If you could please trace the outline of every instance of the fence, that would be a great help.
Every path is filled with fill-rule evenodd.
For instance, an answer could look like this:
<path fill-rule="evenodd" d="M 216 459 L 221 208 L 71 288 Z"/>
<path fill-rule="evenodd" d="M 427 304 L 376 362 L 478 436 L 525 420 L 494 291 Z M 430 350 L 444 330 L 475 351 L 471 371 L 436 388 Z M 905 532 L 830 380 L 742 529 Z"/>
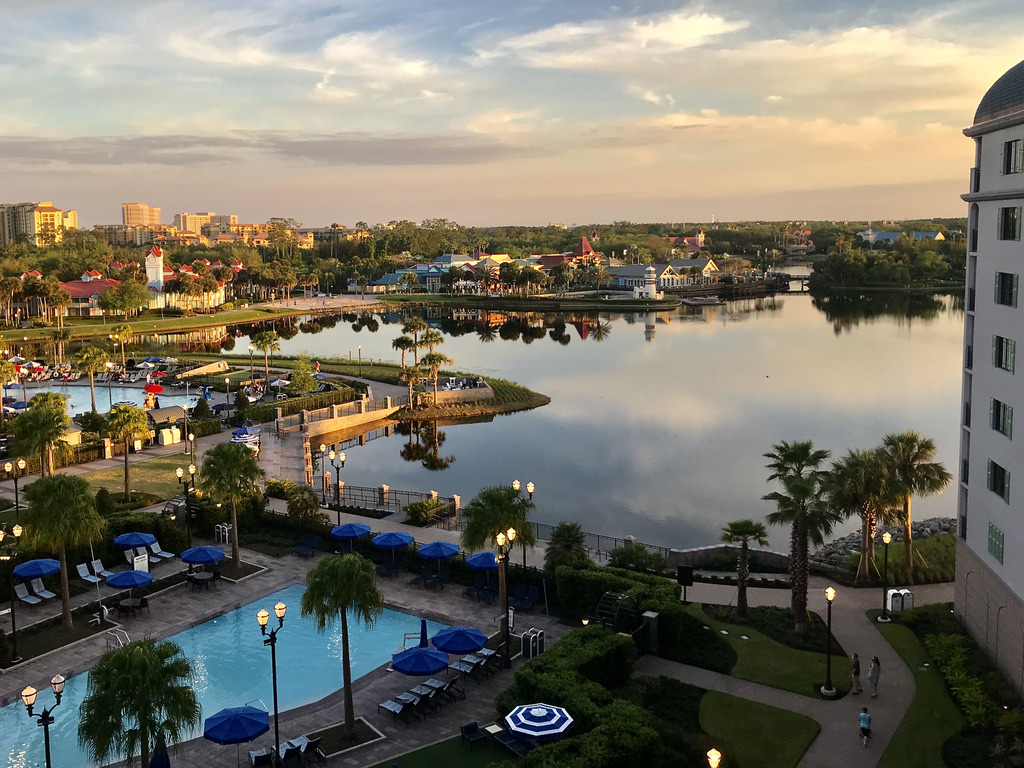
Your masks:
<path fill-rule="evenodd" d="M 407 395 L 401 397 L 359 401 L 338 406 L 330 406 L 318 409 L 305 411 L 288 416 L 283 416 L 275 421 L 276 428 L 279 434 L 302 425 L 380 411 L 407 405 L 409 401 Z"/>
<path fill-rule="evenodd" d="M 459 504 L 459 497 L 441 497 L 431 491 L 427 493 L 414 491 L 395 490 L 386 485 L 371 487 L 357 486 L 345 484 L 340 489 L 336 488 L 337 497 L 332 493 L 332 501 L 340 500 L 341 506 L 392 512 L 400 512 L 410 503 L 438 498 L 447 503 L 447 508 L 437 510 L 438 517 L 457 514 Z"/>

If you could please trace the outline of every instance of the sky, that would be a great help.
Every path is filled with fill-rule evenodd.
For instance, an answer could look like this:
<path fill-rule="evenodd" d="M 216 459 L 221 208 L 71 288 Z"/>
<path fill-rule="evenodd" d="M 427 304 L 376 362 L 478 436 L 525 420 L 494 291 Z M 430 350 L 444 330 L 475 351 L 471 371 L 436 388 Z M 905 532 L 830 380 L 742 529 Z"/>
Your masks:
<path fill-rule="evenodd" d="M 42 4 L 3 2 L 0 40 L 0 202 L 47 200 L 79 211 L 80 226 L 119 222 L 122 201 L 160 205 L 165 223 L 184 210 L 234 213 L 247 223 L 288 215 L 308 226 L 444 217 L 469 225 L 760 219 L 876 219 L 966 215 L 961 199 L 973 160 L 972 142 L 962 135 L 987 87 L 1021 59 L 1018 0 L 943 2 L 852 0 L 725 0 L 701 4 L 649 0 L 615 5 L 576 0 L 382 0 L 50 1 Z"/>

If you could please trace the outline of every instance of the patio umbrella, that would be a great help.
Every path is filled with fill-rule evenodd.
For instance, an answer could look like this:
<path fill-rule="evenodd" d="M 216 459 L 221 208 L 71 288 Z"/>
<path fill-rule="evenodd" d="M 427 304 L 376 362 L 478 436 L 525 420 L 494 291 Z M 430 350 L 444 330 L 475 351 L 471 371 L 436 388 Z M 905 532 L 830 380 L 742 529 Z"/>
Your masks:
<path fill-rule="evenodd" d="M 435 541 L 423 545 L 419 548 L 418 553 L 420 557 L 428 559 L 446 559 L 454 556 L 458 554 L 460 550 L 459 546 L 455 543 L 444 541 Z"/>
<path fill-rule="evenodd" d="M 147 384 L 144 388 L 145 393 L 159 394 L 164 391 L 164 387 L 159 384 Z"/>
<path fill-rule="evenodd" d="M 153 363 L 161 363 L 163 359 L 153 356 L 148 357 L 144 358 L 144 362 Z"/>
<path fill-rule="evenodd" d="M 269 386 L 279 387 L 289 386 L 289 382 L 286 380 L 280 378 L 271 382 Z"/>
<path fill-rule="evenodd" d="M 178 362 L 178 359 L 174 357 L 169 357 L 165 358 L 161 358 L 160 362 L 165 364 L 176 363 Z"/>
<path fill-rule="evenodd" d="M 115 573 L 108 577 L 106 582 L 107 586 L 118 589 L 128 589 L 130 595 L 132 589 L 139 587 L 146 586 L 153 582 L 153 574 L 148 572 L 135 570 L 128 570 Z"/>
<path fill-rule="evenodd" d="M 485 570 L 483 571 L 498 570 L 498 565 L 497 558 L 494 552 L 486 551 L 473 554 L 466 559 L 467 566 L 475 570 Z"/>
<path fill-rule="evenodd" d="M 224 709 L 206 719 L 204 726 L 204 738 L 222 745 L 237 744 L 248 742 L 265 733 L 269 730 L 269 712 L 249 706 Z"/>
<path fill-rule="evenodd" d="M 218 562 L 224 559 L 225 554 L 222 548 L 213 546 L 199 546 L 185 550 L 181 555 L 182 562 L 189 564 L 210 564 Z"/>
<path fill-rule="evenodd" d="M 129 548 L 146 547 L 156 543 L 156 538 L 152 534 L 140 532 L 130 532 L 119 535 L 113 539 L 113 543 L 117 546 L 125 549 Z"/>
<path fill-rule="evenodd" d="M 138 369 L 151 369 L 156 367 L 154 364 L 146 361 L 144 361 L 134 366 Z"/>
<path fill-rule="evenodd" d="M 252 427 L 244 426 L 233 431 L 232 435 L 236 437 L 241 436 L 256 436 L 260 434 L 260 429 Z"/>
<path fill-rule="evenodd" d="M 321 373 L 317 373 L 312 375 L 315 380 L 319 380 L 322 381 L 327 379 L 329 377 L 325 374 Z"/>
<path fill-rule="evenodd" d="M 371 529 L 369 525 L 362 523 L 347 523 L 333 528 L 330 533 L 330 537 L 340 540 L 352 540 L 364 537 L 370 533 Z"/>
<path fill-rule="evenodd" d="M 540 703 L 517 706 L 504 720 L 509 730 L 514 734 L 524 736 L 539 741 L 557 739 L 564 735 L 573 725 L 573 719 L 564 708 Z"/>
<path fill-rule="evenodd" d="M 409 545 L 414 541 L 414 537 L 408 533 L 402 532 L 386 532 L 377 535 L 372 540 L 373 546 L 380 549 L 388 549 L 392 551 L 392 563 L 394 563 L 394 551 L 398 549 Z"/>
<path fill-rule="evenodd" d="M 460 626 L 454 626 L 440 631 L 431 639 L 435 648 L 449 654 L 463 655 L 475 652 L 483 648 L 487 642 L 487 637 L 481 630 Z"/>
<path fill-rule="evenodd" d="M 214 412 L 221 412 L 231 410 L 234 408 L 234 405 L 230 403 L 220 403 L 212 406 L 211 410 Z"/>
<path fill-rule="evenodd" d="M 169 375 L 165 372 L 161 371 L 156 372 L 151 375 L 155 378 L 162 378 L 167 376 Z"/>
<path fill-rule="evenodd" d="M 170 768 L 170 761 L 163 733 L 160 733 L 157 744 L 154 750 L 149 763 L 149 768 Z"/>
<path fill-rule="evenodd" d="M 21 363 L 25 362 L 25 358 L 21 357 L 17 355 L 15 355 L 8 358 L 9 362 L 16 363 Z"/>
<path fill-rule="evenodd" d="M 259 427 L 261 424 L 261 422 L 252 420 L 244 420 L 236 426 L 243 427 Z"/>
<path fill-rule="evenodd" d="M 403 674 L 414 676 L 432 675 L 448 667 L 448 655 L 442 651 L 429 647 L 426 636 L 426 621 L 421 619 L 421 638 L 419 646 L 394 654 L 392 658 L 392 667 Z"/>
<path fill-rule="evenodd" d="M 13 574 L 15 578 L 27 580 L 52 576 L 60 571 L 60 564 L 57 560 L 51 559 L 35 559 L 17 565 L 14 569 Z"/>

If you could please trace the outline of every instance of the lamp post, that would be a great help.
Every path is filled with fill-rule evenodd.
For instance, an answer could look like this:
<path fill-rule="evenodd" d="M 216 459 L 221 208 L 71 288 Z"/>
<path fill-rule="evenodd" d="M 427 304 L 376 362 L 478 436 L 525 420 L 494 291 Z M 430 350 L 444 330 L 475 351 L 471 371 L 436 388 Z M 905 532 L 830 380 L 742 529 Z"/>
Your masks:
<path fill-rule="evenodd" d="M 14 541 L 6 551 L 0 552 L 0 560 L 11 562 L 10 592 L 10 605 L 12 629 L 12 651 L 11 660 L 13 664 L 20 661 L 17 651 L 16 616 L 16 597 L 14 591 L 14 578 L 13 574 L 14 562 L 17 552 L 17 546 L 23 531 L 21 525 L 15 524 L 12 529 Z M 2 543 L 6 535 L 4 527 L 0 527 L 0 543 Z"/>
<path fill-rule="evenodd" d="M 21 698 L 26 707 L 30 718 L 35 718 L 38 726 L 43 727 L 44 731 L 45 759 L 45 768 L 51 768 L 50 744 L 49 739 L 49 726 L 55 722 L 52 713 L 55 708 L 60 705 L 66 678 L 58 674 L 51 679 L 50 684 L 56 699 L 55 704 L 48 708 L 44 708 L 38 715 L 33 711 L 38 691 L 31 686 L 26 687 L 21 694 Z"/>
<path fill-rule="evenodd" d="M 226 387 L 226 403 L 230 403 L 230 378 L 226 376 L 224 380 Z"/>
<path fill-rule="evenodd" d="M 286 606 L 282 601 L 273 608 L 278 619 L 278 627 L 268 632 L 267 627 L 269 615 L 265 609 L 261 609 L 257 614 L 257 618 L 264 640 L 264 646 L 270 646 L 271 650 L 274 711 L 274 724 L 275 736 L 274 749 L 275 763 L 279 762 L 279 747 L 280 743 L 279 732 L 279 719 L 276 664 L 276 652 L 277 634 L 283 626 L 286 610 Z"/>
<path fill-rule="evenodd" d="M 526 484 L 526 489 L 531 502 L 536 488 L 535 484 L 531 481 Z M 512 489 L 519 495 L 522 485 L 518 479 L 514 479 L 512 483 Z M 524 544 L 523 549 L 523 568 L 527 568 L 526 552 L 526 548 Z"/>
<path fill-rule="evenodd" d="M 255 349 L 254 345 L 250 344 L 248 347 L 250 358 L 250 384 L 253 384 L 254 368 L 253 356 Z"/>
<path fill-rule="evenodd" d="M 832 607 L 833 601 L 836 595 L 836 590 L 831 586 L 825 589 L 825 594 L 827 601 L 827 633 L 828 631 L 827 641 L 826 678 L 825 684 L 821 690 L 821 695 L 830 698 L 836 696 L 836 690 L 832 684 L 831 673 L 832 633 L 831 634 L 832 622 Z"/>
<path fill-rule="evenodd" d="M 517 533 L 514 528 L 510 528 L 506 531 L 500 531 L 494 536 L 497 550 L 497 558 L 499 565 L 499 590 L 503 611 L 501 622 L 503 641 L 503 663 L 506 668 L 511 668 L 510 643 L 509 604 L 507 577 L 507 566 L 508 556 L 513 546 Z"/>
<path fill-rule="evenodd" d="M 361 345 L 357 345 L 358 355 L 358 374 L 361 378 Z"/>
<path fill-rule="evenodd" d="M 329 454 L 330 461 L 335 470 L 336 487 L 335 492 L 336 505 L 338 506 L 338 525 L 340 525 L 340 471 L 344 466 L 347 458 L 345 452 L 336 453 L 332 448 Z"/>
<path fill-rule="evenodd" d="M 114 363 L 108 361 L 105 365 L 107 373 L 107 377 L 106 381 L 108 390 L 108 409 L 113 407 L 112 399 L 111 376 L 113 371 Z"/>
<path fill-rule="evenodd" d="M 887 602 L 888 574 L 888 549 L 892 538 L 890 532 L 883 532 L 882 539 L 884 547 L 883 592 L 882 590 L 883 606 L 882 613 L 877 620 L 880 623 L 889 623 L 891 620 L 888 614 Z"/>
<path fill-rule="evenodd" d="M 194 464 L 190 464 L 188 468 L 188 478 L 185 477 L 185 470 L 180 466 L 174 471 L 179 483 L 183 486 L 184 490 L 186 506 L 186 522 L 188 547 L 191 548 L 192 544 L 191 533 L 191 513 L 190 488 L 194 493 L 196 480 L 195 476 L 197 468 Z"/>
<path fill-rule="evenodd" d="M 9 461 L 4 464 L 4 469 L 6 473 L 12 477 L 14 483 L 15 493 L 15 512 L 19 510 L 20 501 L 18 480 L 23 475 L 27 465 L 24 458 L 19 458 L 13 463 Z"/>
<path fill-rule="evenodd" d="M 722 754 L 716 749 L 713 747 L 705 754 L 707 755 L 709 768 L 719 768 L 722 756 Z"/>
<path fill-rule="evenodd" d="M 327 468 L 327 444 L 321 443 L 319 447 L 321 455 L 320 467 L 322 476 L 321 478 L 322 484 L 322 505 L 326 505 L 326 495 L 327 485 L 329 481 L 329 471 Z"/>

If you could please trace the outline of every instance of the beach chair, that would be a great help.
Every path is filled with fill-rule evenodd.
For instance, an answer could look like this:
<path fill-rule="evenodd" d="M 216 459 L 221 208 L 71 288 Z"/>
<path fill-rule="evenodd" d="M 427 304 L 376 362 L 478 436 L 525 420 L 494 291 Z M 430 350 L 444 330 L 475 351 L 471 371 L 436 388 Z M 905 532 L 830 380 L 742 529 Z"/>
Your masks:
<path fill-rule="evenodd" d="M 95 560 L 92 560 L 90 564 L 95 574 L 100 577 L 105 578 L 113 575 L 113 572 L 107 571 L 99 559 Z"/>
<path fill-rule="evenodd" d="M 473 585 L 465 589 L 463 593 L 464 597 L 478 597 L 480 591 L 486 587 L 486 575 L 482 573 L 477 573 Z"/>
<path fill-rule="evenodd" d="M 293 549 L 293 553 L 302 556 L 307 556 L 312 557 L 315 551 L 319 549 L 322 543 L 321 537 L 311 534 L 306 534 L 302 543 Z"/>
<path fill-rule="evenodd" d="M 154 555 L 162 559 L 173 559 L 176 555 L 173 553 L 167 552 L 162 549 L 158 542 L 156 542 L 149 547 L 149 552 Z"/>
<path fill-rule="evenodd" d="M 398 574 L 398 566 L 388 561 L 385 561 L 376 566 L 375 572 L 379 575 L 391 578 Z"/>
<path fill-rule="evenodd" d="M 320 748 L 321 737 L 317 737 L 313 739 L 307 739 L 302 745 L 302 756 L 304 761 L 307 766 L 315 762 L 326 762 L 326 755 Z"/>
<path fill-rule="evenodd" d="M 420 574 L 409 580 L 409 584 L 414 586 L 423 584 L 425 585 L 430 579 L 431 566 L 428 564 L 422 566 Z"/>
<path fill-rule="evenodd" d="M 278 747 L 281 764 L 287 768 L 294 766 L 301 766 L 302 762 L 302 750 L 301 746 L 289 743 L 285 743 Z"/>
<path fill-rule="evenodd" d="M 90 573 L 86 564 L 83 563 L 76 566 L 76 570 L 80 578 L 84 581 L 91 584 L 97 584 L 101 583 L 102 579 Z"/>
<path fill-rule="evenodd" d="M 251 768 L 270 768 L 272 765 L 272 754 L 265 748 L 263 749 L 249 752 L 249 759 Z"/>
<path fill-rule="evenodd" d="M 42 602 L 40 598 L 34 595 L 30 594 L 27 588 L 24 584 L 16 584 L 14 587 L 15 594 L 21 602 L 23 602 L 31 606 L 34 606 Z"/>
<path fill-rule="evenodd" d="M 401 719 L 408 726 L 413 719 L 419 720 L 419 716 L 415 712 L 411 705 L 405 704 L 392 700 L 378 704 L 378 711 L 384 710 L 392 713 L 393 719 Z"/>
<path fill-rule="evenodd" d="M 537 743 L 518 738 L 510 733 L 506 729 L 495 734 L 495 739 L 516 756 L 525 759 L 532 750 L 536 747 Z"/>
<path fill-rule="evenodd" d="M 472 749 L 473 744 L 485 738 L 485 733 L 480 729 L 477 721 L 473 721 L 463 724 L 460 728 L 461 740 L 468 742 Z"/>
<path fill-rule="evenodd" d="M 56 598 L 56 594 L 46 589 L 41 578 L 31 580 L 30 584 L 31 590 L 39 597 L 45 600 Z"/>
<path fill-rule="evenodd" d="M 516 609 L 514 610 L 527 612 L 531 610 L 533 606 L 539 598 L 539 587 L 535 586 L 531 586 L 526 589 L 525 595 L 510 601 L 510 605 Z"/>

